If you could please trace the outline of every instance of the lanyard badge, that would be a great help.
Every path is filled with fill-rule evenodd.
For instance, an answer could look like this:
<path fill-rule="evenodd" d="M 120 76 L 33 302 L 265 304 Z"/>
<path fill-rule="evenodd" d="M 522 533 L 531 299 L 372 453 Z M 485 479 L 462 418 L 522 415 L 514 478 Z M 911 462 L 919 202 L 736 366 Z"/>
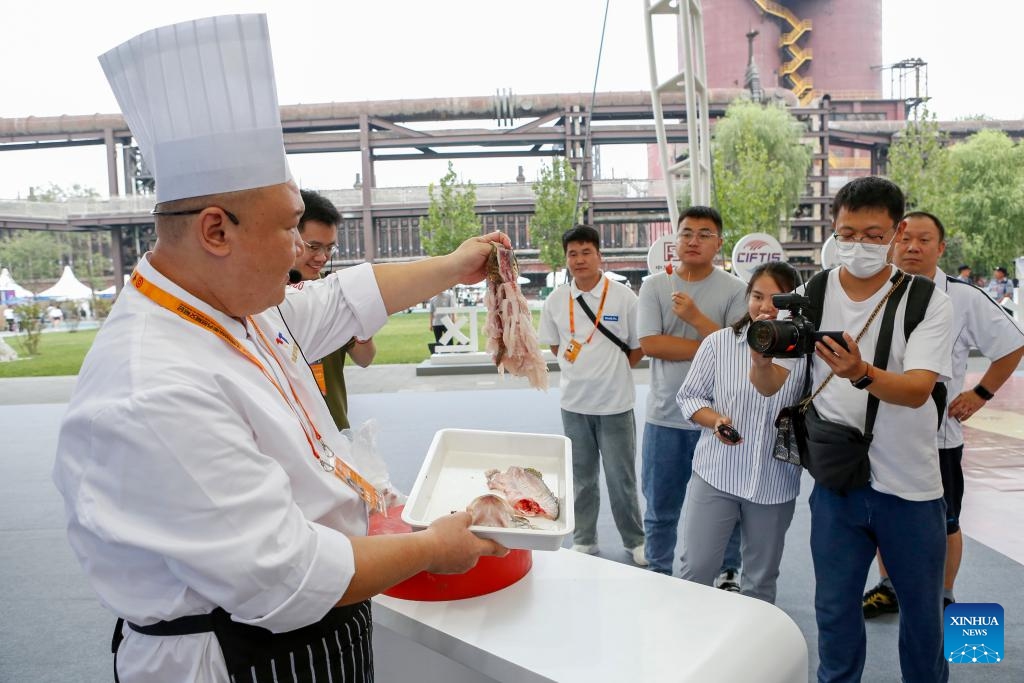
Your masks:
<path fill-rule="evenodd" d="M 574 363 L 583 347 L 583 345 L 578 341 L 571 338 L 565 348 L 564 357 L 568 363 Z"/>

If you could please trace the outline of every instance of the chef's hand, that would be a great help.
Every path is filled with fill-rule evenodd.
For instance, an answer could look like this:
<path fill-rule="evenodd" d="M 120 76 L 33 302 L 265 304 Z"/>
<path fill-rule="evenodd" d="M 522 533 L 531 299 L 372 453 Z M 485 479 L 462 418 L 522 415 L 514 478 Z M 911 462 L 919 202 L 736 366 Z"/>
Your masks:
<path fill-rule="evenodd" d="M 432 560 L 426 570 L 432 573 L 443 574 L 456 574 L 463 573 L 474 567 L 481 556 L 493 556 L 504 557 L 510 550 L 494 541 L 480 538 L 468 530 L 473 518 L 468 512 L 460 511 L 435 520 L 423 533 L 431 536 L 435 549 Z"/>
<path fill-rule="evenodd" d="M 963 392 L 950 403 L 948 411 L 949 416 L 962 422 L 968 419 L 985 405 L 987 402 L 971 389 Z"/>
<path fill-rule="evenodd" d="M 511 249 L 511 244 L 507 235 L 500 231 L 496 231 L 485 235 L 471 238 L 462 243 L 458 248 L 449 255 L 454 269 L 457 282 L 464 284 L 476 284 L 485 278 L 487 274 L 487 260 L 492 250 L 492 242 Z"/>
<path fill-rule="evenodd" d="M 826 363 L 835 375 L 840 378 L 856 380 L 864 376 L 865 370 L 865 363 L 861 357 L 860 350 L 853 338 L 847 332 L 843 332 L 843 337 L 849 347 L 848 351 L 832 338 L 827 336 L 815 344 L 815 354 Z"/>

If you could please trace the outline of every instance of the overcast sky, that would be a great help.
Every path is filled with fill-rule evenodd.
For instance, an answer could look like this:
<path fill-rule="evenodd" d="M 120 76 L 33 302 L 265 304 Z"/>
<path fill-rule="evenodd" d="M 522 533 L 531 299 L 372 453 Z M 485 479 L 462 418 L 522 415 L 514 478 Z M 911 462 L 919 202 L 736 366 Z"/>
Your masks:
<path fill-rule="evenodd" d="M 289 103 L 491 95 L 498 89 L 511 89 L 515 94 L 592 91 L 605 0 L 439 0 L 241 2 L 228 0 L 181 0 L 159 3 L 117 0 L 62 2 L 5 2 L 0 30 L 0 117 L 48 116 L 64 114 L 114 113 L 119 110 L 95 57 L 146 29 L 197 17 L 238 12 L 268 13 L 280 103 Z M 884 0 L 883 60 L 888 64 L 911 56 L 927 60 L 932 110 L 944 119 L 982 113 L 998 118 L 1024 118 L 1018 27 L 1024 14 L 1021 4 L 1004 0 Z M 26 195 L 30 186 L 83 184 L 107 192 L 102 147 L 0 153 L 0 199 Z M 649 89 L 641 0 L 612 0 L 598 86 L 600 91 Z M 304 186 L 325 189 L 351 186 L 358 168 L 357 155 L 294 155 L 289 158 L 295 176 Z M 425 184 L 443 174 L 445 162 L 413 161 L 377 163 L 378 185 Z M 533 178 L 540 160 L 508 159 L 483 162 L 457 161 L 456 168 L 475 183 L 513 181 L 517 165 L 525 165 L 527 178 Z M 641 148 L 605 149 L 601 167 L 606 177 L 646 176 L 646 157 Z M 663 45 L 670 45 L 671 28 L 665 24 Z"/>

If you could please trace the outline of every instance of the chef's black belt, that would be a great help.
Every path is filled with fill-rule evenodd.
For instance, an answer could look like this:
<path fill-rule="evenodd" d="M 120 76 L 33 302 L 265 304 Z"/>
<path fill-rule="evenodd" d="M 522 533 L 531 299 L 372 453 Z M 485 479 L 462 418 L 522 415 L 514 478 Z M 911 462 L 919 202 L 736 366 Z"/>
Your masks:
<path fill-rule="evenodd" d="M 229 675 L 240 680 L 273 680 L 275 672 L 286 670 L 289 681 L 294 666 L 297 681 L 327 680 L 333 676 L 335 680 L 356 681 L 372 681 L 372 618 L 369 600 L 354 605 L 332 608 L 320 622 L 288 632 L 275 634 L 266 629 L 233 621 L 229 613 L 219 607 L 206 615 L 191 615 L 143 626 L 127 622 L 132 630 L 151 636 L 177 636 L 210 632 L 214 633 L 223 652 Z M 118 618 L 112 640 L 112 651 L 115 656 L 115 682 L 118 682 L 116 655 L 123 637 L 122 630 L 125 620 Z"/>

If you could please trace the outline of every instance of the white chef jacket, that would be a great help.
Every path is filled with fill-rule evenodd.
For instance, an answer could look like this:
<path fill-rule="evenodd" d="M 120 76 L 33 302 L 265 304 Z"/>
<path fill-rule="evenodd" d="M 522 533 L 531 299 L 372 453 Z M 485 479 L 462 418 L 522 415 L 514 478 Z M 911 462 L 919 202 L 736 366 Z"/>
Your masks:
<path fill-rule="evenodd" d="M 70 543 L 102 603 L 116 615 L 141 625 L 224 608 L 238 621 L 282 633 L 320 620 L 341 597 L 355 571 L 349 535 L 366 534 L 367 509 L 356 493 L 320 465 L 313 455 L 298 416 L 256 366 L 218 336 L 164 308 L 131 287 L 125 287 L 85 360 L 60 432 L 53 477 L 64 498 Z M 151 265 L 147 254 L 136 267 L 141 276 L 216 320 L 272 372 L 293 403 L 282 370 L 328 445 L 342 458 L 350 451 L 337 431 L 304 357 L 319 358 L 353 337 L 371 337 L 386 322 L 386 311 L 370 265 L 364 264 L 288 291 L 284 304 L 254 316 L 280 362 L 280 367 L 263 349 L 250 326 L 219 312 L 174 284 Z M 149 636 L 127 629 L 117 657 L 121 682 L 210 682 L 227 680 L 222 654 L 213 633 L 178 636 Z"/>

